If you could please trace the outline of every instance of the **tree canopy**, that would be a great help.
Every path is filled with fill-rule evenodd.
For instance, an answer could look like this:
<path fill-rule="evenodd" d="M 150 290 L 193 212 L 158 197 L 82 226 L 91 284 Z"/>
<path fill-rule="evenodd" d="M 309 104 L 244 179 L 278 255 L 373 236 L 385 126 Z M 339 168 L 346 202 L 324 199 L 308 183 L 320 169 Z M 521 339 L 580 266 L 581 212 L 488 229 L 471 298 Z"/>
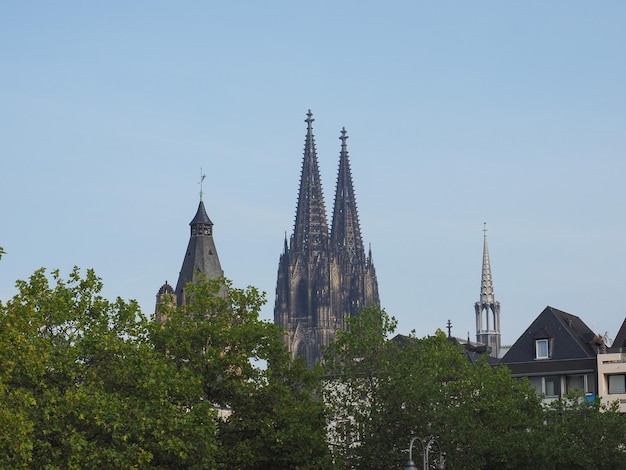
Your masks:
<path fill-rule="evenodd" d="M 82 468 L 341 469 L 402 468 L 408 457 L 407 448 L 412 436 L 435 437 L 441 449 L 432 448 L 432 458 L 445 451 L 446 469 L 547 469 L 624 468 L 626 423 L 616 406 L 587 401 L 582 395 L 568 395 L 545 406 L 527 381 L 514 379 L 506 367 L 492 367 L 486 360 L 470 361 L 463 349 L 439 331 L 431 337 L 393 336 L 397 322 L 376 306 L 349 320 L 347 331 L 340 331 L 325 353 L 325 362 L 308 370 L 302 360 L 291 361 L 279 329 L 258 316 L 266 297 L 252 286 L 241 290 L 225 279 L 201 280 L 186 287 L 187 303 L 182 307 L 167 301 L 161 305 L 162 322 L 143 314 L 136 302 L 101 297 L 102 282 L 91 269 L 82 274 L 76 267 L 65 280 L 58 271 L 37 270 L 27 281 L 16 281 L 17 295 L 0 306 L 0 468 L 78 469 Z"/>
<path fill-rule="evenodd" d="M 76 268 L 65 281 L 57 270 L 48 275 L 41 268 L 27 281 L 17 281 L 18 294 L 0 308 L 0 468 L 320 468 L 328 454 L 325 438 L 325 419 L 323 406 L 313 393 L 319 382 L 320 370 L 308 370 L 299 362 L 291 363 L 277 328 L 257 318 L 265 297 L 254 288 L 236 289 L 227 280 L 199 282 L 190 287 L 192 301 L 182 309 L 168 305 L 167 321 L 160 323 L 143 315 L 135 301 L 109 301 L 100 296 L 102 282 L 90 269 L 83 278 Z M 215 295 L 225 283 L 228 288 L 225 296 Z"/>
<path fill-rule="evenodd" d="M 339 333 L 326 354 L 328 380 L 325 389 L 325 400 L 334 419 L 330 436 L 334 456 L 340 467 L 366 469 L 401 468 L 408 458 L 407 447 L 412 436 L 435 437 L 446 457 L 446 469 L 594 468 L 592 461 L 610 462 L 609 468 L 623 468 L 626 423 L 615 407 L 602 407 L 599 402 L 588 402 L 581 397 L 564 397 L 546 408 L 527 380 L 514 379 L 506 367 L 489 365 L 486 360 L 470 361 L 464 350 L 440 331 L 430 337 L 418 338 L 413 335 L 391 337 L 397 323 L 383 310 L 372 308 L 363 311 L 360 317 L 350 319 L 348 331 Z M 435 447 L 431 455 L 439 457 Z"/>

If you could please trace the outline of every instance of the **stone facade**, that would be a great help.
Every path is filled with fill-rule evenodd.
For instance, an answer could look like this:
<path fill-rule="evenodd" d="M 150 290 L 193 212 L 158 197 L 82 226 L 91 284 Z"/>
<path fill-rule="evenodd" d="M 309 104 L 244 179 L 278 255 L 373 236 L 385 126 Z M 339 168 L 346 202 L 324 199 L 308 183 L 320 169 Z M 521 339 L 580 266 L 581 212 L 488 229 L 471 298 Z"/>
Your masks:
<path fill-rule="evenodd" d="M 362 240 L 346 142 L 347 138 L 345 127 L 341 132 L 341 149 L 333 213 L 332 227 L 329 231 L 312 126 L 313 120 L 310 110 L 306 118 L 307 127 L 294 229 L 290 239 L 285 238 L 283 252 L 280 256 L 274 313 L 275 323 L 287 331 L 286 341 L 293 357 L 300 355 L 304 356 L 309 366 L 321 359 L 323 345 L 327 346 L 338 330 L 345 329 L 345 320 L 360 313 L 363 308 L 379 303 L 378 287 L 371 251 L 366 254 Z"/>

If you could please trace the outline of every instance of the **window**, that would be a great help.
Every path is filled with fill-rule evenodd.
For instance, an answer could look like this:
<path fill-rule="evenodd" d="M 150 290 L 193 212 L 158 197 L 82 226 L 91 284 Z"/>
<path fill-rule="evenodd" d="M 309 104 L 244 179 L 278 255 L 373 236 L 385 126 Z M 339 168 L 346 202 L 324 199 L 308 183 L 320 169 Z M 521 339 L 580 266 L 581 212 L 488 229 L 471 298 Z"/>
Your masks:
<path fill-rule="evenodd" d="M 545 378 L 545 395 L 548 397 L 554 397 L 560 395 L 560 376 L 550 376 Z"/>
<path fill-rule="evenodd" d="M 608 394 L 626 394 L 626 375 L 609 375 L 608 378 Z"/>
<path fill-rule="evenodd" d="M 547 397 L 559 397 L 561 390 L 561 376 L 535 376 L 531 377 L 528 377 L 531 385 L 536 391 L 538 395 L 544 394 Z"/>
<path fill-rule="evenodd" d="M 537 394 L 539 395 L 543 393 L 543 378 L 541 377 L 529 377 L 530 384 L 535 388 Z"/>
<path fill-rule="evenodd" d="M 536 340 L 535 344 L 536 346 L 536 359 L 546 359 L 549 357 L 548 350 L 548 339 L 539 339 L 541 340 Z"/>
<path fill-rule="evenodd" d="M 575 390 L 580 390 L 586 393 L 585 381 L 586 375 L 571 375 L 566 377 L 566 391 L 569 392 Z"/>

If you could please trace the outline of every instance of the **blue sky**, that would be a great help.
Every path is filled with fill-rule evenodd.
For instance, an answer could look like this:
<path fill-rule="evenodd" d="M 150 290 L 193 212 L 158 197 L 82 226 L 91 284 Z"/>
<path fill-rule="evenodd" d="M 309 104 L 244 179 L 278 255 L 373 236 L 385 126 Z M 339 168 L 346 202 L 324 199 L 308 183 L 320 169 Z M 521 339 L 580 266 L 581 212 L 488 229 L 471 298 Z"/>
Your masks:
<path fill-rule="evenodd" d="M 72 266 L 92 268 L 104 279 L 106 297 L 136 298 L 146 313 L 152 313 L 156 291 L 164 281 L 176 282 L 198 201 L 200 167 L 207 175 L 203 194 L 224 271 L 239 286 L 254 285 L 267 292 L 268 302 L 262 316 L 271 320 L 278 261 L 285 232 L 292 232 L 308 108 L 314 113 L 314 129 L 327 206 L 332 205 L 342 129 L 345 125 L 363 237 L 372 247 L 383 307 L 399 320 L 399 332 L 428 335 L 451 319 L 455 336 L 475 335 L 474 303 L 479 297 L 484 221 L 487 225 L 496 299 L 502 303 L 502 343 L 512 343 L 547 304 L 579 316 L 595 331 L 613 337 L 626 316 L 626 185 L 626 56 L 626 3 L 620 1 L 478 2 L 359 1 L 279 2 L 134 2 L 22 1 L 0 3 L 0 201 L 3 216 L 0 243 L 7 253 L 0 263 L 0 300 L 15 294 L 14 282 L 42 266 L 68 273 Z"/>

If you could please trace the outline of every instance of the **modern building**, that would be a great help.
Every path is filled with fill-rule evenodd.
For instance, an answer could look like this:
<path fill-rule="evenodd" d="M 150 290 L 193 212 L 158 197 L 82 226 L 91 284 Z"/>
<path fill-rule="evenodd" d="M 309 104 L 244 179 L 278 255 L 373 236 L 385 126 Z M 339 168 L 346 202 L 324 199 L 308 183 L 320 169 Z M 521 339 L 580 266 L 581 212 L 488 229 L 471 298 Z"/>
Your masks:
<path fill-rule="evenodd" d="M 619 401 L 619 411 L 626 414 L 626 319 L 619 330 L 611 346 L 607 348 L 602 346 L 601 351 L 604 354 L 598 354 L 597 358 L 598 380 L 598 396 L 603 402 L 607 403 L 615 401 Z M 596 340 L 600 343 L 600 337 Z"/>
<path fill-rule="evenodd" d="M 329 230 L 312 125 L 314 120 L 309 109 L 306 120 L 307 128 L 294 227 L 290 240 L 285 237 L 283 251 L 279 259 L 274 316 L 275 323 L 287 331 L 286 341 L 292 356 L 304 356 L 308 366 L 321 360 L 323 346 L 327 346 L 337 331 L 345 328 L 347 318 L 358 315 L 363 308 L 379 303 L 378 287 L 371 249 L 366 254 L 362 239 L 346 141 L 348 137 L 344 128 L 341 132 L 341 147 L 331 229 Z"/>

